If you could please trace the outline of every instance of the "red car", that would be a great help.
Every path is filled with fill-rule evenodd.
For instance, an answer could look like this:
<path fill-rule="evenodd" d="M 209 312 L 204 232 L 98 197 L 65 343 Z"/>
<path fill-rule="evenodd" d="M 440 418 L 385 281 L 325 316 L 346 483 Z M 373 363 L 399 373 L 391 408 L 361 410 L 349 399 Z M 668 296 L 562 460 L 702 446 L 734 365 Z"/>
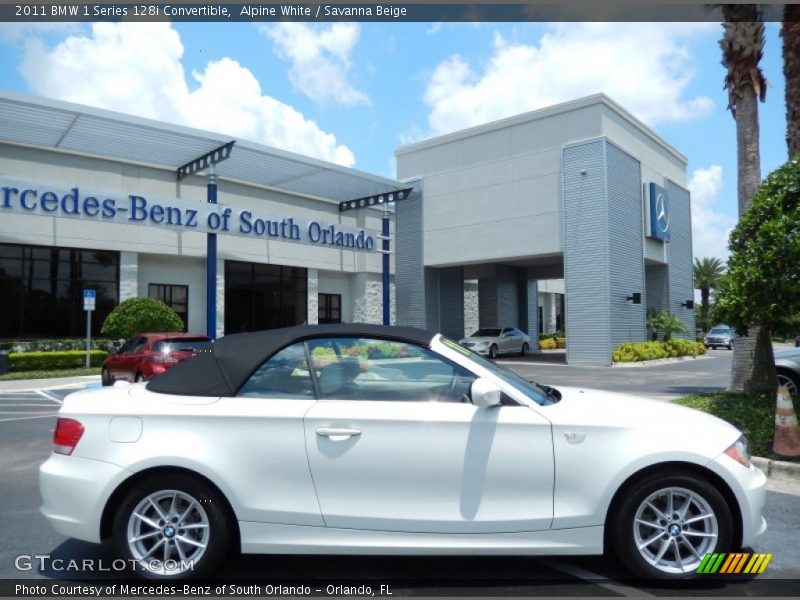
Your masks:
<path fill-rule="evenodd" d="M 116 353 L 107 357 L 103 364 L 101 375 L 103 385 L 111 385 L 118 380 L 134 382 L 147 381 L 162 373 L 179 362 L 186 360 L 203 351 L 212 350 L 213 341 L 208 337 L 201 334 L 171 332 L 173 333 L 144 333 L 127 340 Z"/>

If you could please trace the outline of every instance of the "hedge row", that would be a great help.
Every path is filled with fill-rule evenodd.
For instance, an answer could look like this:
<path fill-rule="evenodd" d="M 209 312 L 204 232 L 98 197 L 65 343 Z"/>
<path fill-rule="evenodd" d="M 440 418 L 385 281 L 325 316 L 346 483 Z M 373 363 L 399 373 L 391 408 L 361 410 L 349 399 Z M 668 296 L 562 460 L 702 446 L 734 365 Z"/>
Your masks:
<path fill-rule="evenodd" d="M 16 353 L 80 350 L 85 350 L 86 338 L 65 338 L 61 339 L 44 339 L 24 341 L 14 340 L 10 341 L 0 342 L 0 351 L 5 351 Z M 111 353 L 117 349 L 122 344 L 122 340 L 97 338 L 92 338 L 91 343 L 92 349 L 101 350 Z"/>
<path fill-rule="evenodd" d="M 674 357 L 689 356 L 695 357 L 706 354 L 707 350 L 702 343 L 679 339 L 673 339 L 666 341 L 652 341 L 623 343 L 612 352 L 612 362 L 634 362 L 651 360 Z"/>
<path fill-rule="evenodd" d="M 552 350 L 557 348 L 561 349 L 566 348 L 566 339 L 562 337 L 556 338 L 549 338 L 543 339 L 539 341 L 539 346 L 540 350 Z"/>
<path fill-rule="evenodd" d="M 77 368 L 85 367 L 85 351 L 73 350 L 71 351 L 36 352 L 9 353 L 8 357 L 9 363 L 9 371 L 13 372 L 39 370 L 47 370 Z M 90 355 L 90 364 L 94 367 L 100 367 L 109 353 L 101 350 L 91 350 Z"/>

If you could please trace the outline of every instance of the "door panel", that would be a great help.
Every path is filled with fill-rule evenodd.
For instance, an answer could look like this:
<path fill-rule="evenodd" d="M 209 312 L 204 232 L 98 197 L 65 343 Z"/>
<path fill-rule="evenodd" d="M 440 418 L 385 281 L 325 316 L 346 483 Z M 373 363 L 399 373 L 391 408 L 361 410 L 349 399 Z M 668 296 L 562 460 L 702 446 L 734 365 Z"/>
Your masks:
<path fill-rule="evenodd" d="M 350 400 L 321 400 L 311 408 L 304 419 L 306 444 L 311 470 L 325 523 L 329 527 L 413 532 L 470 533 L 532 531 L 548 529 L 551 525 L 554 468 L 550 424 L 527 406 L 508 406 L 480 409 L 469 403 Z"/>

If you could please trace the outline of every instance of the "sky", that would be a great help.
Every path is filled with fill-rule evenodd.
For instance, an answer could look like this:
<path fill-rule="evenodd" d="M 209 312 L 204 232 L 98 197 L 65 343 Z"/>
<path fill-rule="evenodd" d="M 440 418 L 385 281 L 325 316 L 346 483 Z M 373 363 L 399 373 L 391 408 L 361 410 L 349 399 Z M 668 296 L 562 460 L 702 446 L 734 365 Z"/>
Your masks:
<path fill-rule="evenodd" d="M 719 23 L 435 23 L 223 23 L 124 23 L 0 24 L 0 89 L 59 99 L 213 131 L 278 147 L 384 176 L 395 177 L 394 149 L 405 144 L 602 91 L 616 100 L 689 158 L 687 176 L 692 194 L 693 248 L 695 257 L 727 257 L 727 235 L 737 219 L 735 126 L 722 85 L 724 75 L 718 43 L 722 30 Z M 784 92 L 778 23 L 769 23 L 762 67 L 769 82 L 766 102 L 760 106 L 762 177 L 786 161 Z"/>

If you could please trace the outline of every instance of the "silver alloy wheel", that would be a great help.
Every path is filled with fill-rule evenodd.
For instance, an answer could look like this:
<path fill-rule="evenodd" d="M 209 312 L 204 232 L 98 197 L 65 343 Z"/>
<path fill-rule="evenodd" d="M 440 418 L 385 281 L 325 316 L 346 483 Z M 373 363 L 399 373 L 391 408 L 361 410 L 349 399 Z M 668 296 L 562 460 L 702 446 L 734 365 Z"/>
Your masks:
<path fill-rule="evenodd" d="M 185 492 L 174 490 L 161 490 L 153 493 L 144 498 L 133 510 L 128 521 L 127 532 L 127 542 L 131 555 L 137 562 L 140 567 L 151 573 L 161 575 L 178 575 L 193 568 L 194 564 L 201 559 L 209 543 L 210 531 L 208 516 L 200 502 Z"/>
<path fill-rule="evenodd" d="M 719 533 L 717 517 L 707 500 L 694 491 L 678 487 L 669 487 L 657 491 L 649 495 L 640 505 L 635 514 L 633 526 L 633 533 L 636 546 L 645 561 L 661 572 L 669 574 L 683 574 L 695 572 L 706 553 L 713 552 L 716 547 Z"/>
<path fill-rule="evenodd" d="M 790 394 L 793 399 L 798 397 L 798 393 L 800 392 L 792 379 L 785 375 L 778 372 L 777 377 L 779 386 L 786 386 Z"/>

